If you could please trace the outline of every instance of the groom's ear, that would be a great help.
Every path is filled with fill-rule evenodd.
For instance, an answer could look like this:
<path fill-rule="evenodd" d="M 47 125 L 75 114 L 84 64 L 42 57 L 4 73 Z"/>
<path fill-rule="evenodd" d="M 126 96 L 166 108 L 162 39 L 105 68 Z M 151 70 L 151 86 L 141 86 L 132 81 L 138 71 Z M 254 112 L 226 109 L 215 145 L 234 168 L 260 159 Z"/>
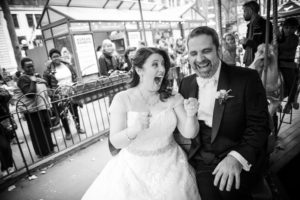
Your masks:
<path fill-rule="evenodd" d="M 220 45 L 217 50 L 217 55 L 220 60 L 222 58 L 220 57 L 222 54 L 222 49 Z"/>

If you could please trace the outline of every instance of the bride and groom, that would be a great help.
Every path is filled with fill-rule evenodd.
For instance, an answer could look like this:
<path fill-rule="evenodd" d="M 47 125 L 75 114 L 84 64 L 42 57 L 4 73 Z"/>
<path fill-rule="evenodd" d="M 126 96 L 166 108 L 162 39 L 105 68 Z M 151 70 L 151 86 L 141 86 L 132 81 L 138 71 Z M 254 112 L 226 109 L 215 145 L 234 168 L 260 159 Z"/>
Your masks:
<path fill-rule="evenodd" d="M 187 41 L 189 56 L 189 63 L 196 73 L 183 79 L 179 88 L 179 94 L 171 94 L 167 89 L 166 75 L 171 65 L 168 56 L 164 51 L 154 48 L 143 48 L 138 50 L 133 61 L 134 70 L 130 89 L 116 94 L 110 108 L 110 141 L 113 146 L 122 150 L 111 159 L 82 198 L 83 200 L 100 199 L 149 199 L 192 200 L 251 199 L 251 189 L 257 181 L 261 178 L 266 154 L 265 148 L 269 132 L 267 102 L 265 92 L 257 72 L 253 70 L 228 66 L 219 59 L 219 42 L 217 33 L 209 27 L 198 27 L 190 33 Z M 177 127 L 182 137 L 192 139 L 187 155 L 182 149 L 174 139 L 173 132 Z"/>

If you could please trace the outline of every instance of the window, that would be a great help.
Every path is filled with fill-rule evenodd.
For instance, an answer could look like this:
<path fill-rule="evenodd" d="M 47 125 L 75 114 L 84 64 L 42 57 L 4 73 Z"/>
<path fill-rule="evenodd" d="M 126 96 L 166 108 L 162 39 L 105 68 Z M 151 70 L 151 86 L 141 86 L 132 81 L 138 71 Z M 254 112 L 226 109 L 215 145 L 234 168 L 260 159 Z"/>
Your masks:
<path fill-rule="evenodd" d="M 38 24 L 41 17 L 41 14 L 35 14 L 36 25 L 37 24 Z"/>
<path fill-rule="evenodd" d="M 31 14 L 26 14 L 26 16 L 29 28 L 30 27 L 34 27 L 33 15 Z"/>
<path fill-rule="evenodd" d="M 19 28 L 18 17 L 17 19 L 17 14 L 12 14 L 13 21 L 15 28 Z"/>

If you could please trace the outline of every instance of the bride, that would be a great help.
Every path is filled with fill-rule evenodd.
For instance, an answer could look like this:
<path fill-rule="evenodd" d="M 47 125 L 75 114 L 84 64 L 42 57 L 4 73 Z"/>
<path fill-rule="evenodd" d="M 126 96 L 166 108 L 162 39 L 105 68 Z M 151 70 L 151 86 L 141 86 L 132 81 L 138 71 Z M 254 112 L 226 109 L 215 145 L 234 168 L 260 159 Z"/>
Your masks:
<path fill-rule="evenodd" d="M 141 48 L 137 52 L 133 61 L 134 70 L 130 88 L 115 95 L 110 108 L 110 140 L 113 146 L 122 150 L 109 161 L 101 173 L 83 196 L 82 200 L 102 199 L 109 200 L 194 200 L 201 199 L 198 192 L 194 171 L 188 163 L 186 155 L 173 138 L 173 132 L 176 126 L 183 136 L 187 138 L 194 138 L 198 132 L 199 127 L 196 115 L 198 108 L 198 103 L 197 99 L 191 98 L 185 101 L 180 94 L 172 94 L 166 90 L 167 84 L 166 75 L 170 66 L 170 61 L 166 52 L 156 48 Z"/>

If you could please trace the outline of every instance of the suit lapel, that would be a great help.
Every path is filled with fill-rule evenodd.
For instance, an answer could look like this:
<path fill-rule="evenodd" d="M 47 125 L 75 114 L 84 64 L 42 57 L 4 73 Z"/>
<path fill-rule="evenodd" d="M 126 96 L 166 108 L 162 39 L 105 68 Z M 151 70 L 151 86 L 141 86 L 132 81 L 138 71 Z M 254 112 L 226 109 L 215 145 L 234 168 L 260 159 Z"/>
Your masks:
<path fill-rule="evenodd" d="M 197 76 L 196 75 L 195 73 L 193 77 L 189 88 L 187 88 L 187 90 L 189 93 L 188 92 L 188 97 L 191 97 L 199 99 L 198 98 L 198 90 L 199 92 L 198 85 L 196 79 Z"/>
<path fill-rule="evenodd" d="M 218 100 L 216 98 L 215 103 L 213 115 L 212 128 L 211 142 L 212 144 L 216 137 L 220 127 L 220 125 L 223 115 L 225 104 L 220 104 Z M 220 71 L 220 73 L 217 90 L 218 91 L 223 89 L 227 91 L 229 86 L 228 68 L 226 67 L 224 63 L 222 63 Z"/>
<path fill-rule="evenodd" d="M 186 88 L 186 91 L 188 91 L 188 97 L 192 97 L 198 99 L 199 86 L 198 86 L 196 78 L 197 77 L 195 73 L 192 78 L 189 87 L 190 88 Z M 195 137 L 197 138 L 192 139 L 192 141 L 190 149 L 188 155 L 189 160 L 197 151 L 200 147 L 200 136 L 199 134 Z"/>

